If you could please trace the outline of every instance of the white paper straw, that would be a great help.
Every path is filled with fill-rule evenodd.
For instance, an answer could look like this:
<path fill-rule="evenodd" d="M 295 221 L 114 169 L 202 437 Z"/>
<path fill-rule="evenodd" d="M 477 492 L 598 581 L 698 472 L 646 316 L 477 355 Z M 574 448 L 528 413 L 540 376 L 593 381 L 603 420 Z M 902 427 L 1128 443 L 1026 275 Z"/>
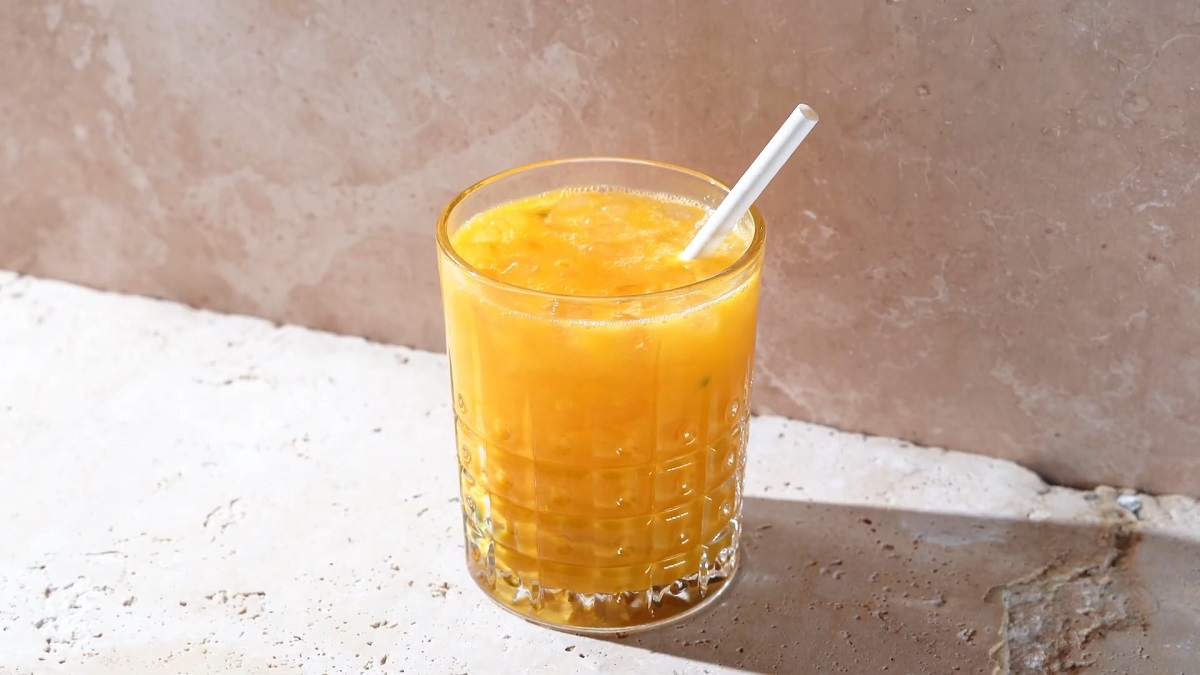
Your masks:
<path fill-rule="evenodd" d="M 711 254 L 725 237 L 729 234 L 819 120 L 817 113 L 806 104 L 800 103 L 715 210 L 680 256 L 686 261 Z"/>

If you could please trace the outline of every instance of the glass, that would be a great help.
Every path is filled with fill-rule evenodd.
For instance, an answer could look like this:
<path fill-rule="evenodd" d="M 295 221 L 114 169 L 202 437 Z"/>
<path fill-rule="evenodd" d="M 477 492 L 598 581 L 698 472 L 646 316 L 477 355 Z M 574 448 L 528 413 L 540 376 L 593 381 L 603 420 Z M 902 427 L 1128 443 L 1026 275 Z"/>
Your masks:
<path fill-rule="evenodd" d="M 439 268 L 446 321 L 468 567 L 479 586 L 502 607 L 537 623 L 582 633 L 609 633 L 649 627 L 690 614 L 725 590 L 738 566 L 741 504 L 759 286 L 765 231 L 761 216 L 753 209 L 738 226 L 752 230 L 747 249 L 735 263 L 712 278 L 673 290 L 619 297 L 566 296 L 524 289 L 483 276 L 452 250 L 451 234 L 475 215 L 511 201 L 569 187 L 621 189 L 669 195 L 715 207 L 728 189 L 707 176 L 674 166 L 626 159 L 590 158 L 540 163 L 501 173 L 466 190 L 448 205 L 438 223 Z"/>

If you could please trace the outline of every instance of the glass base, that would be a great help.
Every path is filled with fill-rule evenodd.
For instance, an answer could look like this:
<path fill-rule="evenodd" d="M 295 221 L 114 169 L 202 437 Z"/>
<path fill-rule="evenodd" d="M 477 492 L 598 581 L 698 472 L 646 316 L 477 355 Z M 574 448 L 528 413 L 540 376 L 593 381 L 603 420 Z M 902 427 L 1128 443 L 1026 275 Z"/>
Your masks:
<path fill-rule="evenodd" d="M 655 586 L 649 589 L 614 593 L 586 593 L 524 585 L 514 577 L 490 576 L 486 564 L 468 555 L 468 566 L 477 585 L 501 608 L 534 624 L 565 632 L 584 635 L 608 635 L 640 632 L 658 628 L 688 618 L 707 608 L 731 586 L 739 566 L 740 550 L 735 546 L 723 563 L 716 563 L 701 579 L 701 574 L 692 574 L 665 586 Z"/>

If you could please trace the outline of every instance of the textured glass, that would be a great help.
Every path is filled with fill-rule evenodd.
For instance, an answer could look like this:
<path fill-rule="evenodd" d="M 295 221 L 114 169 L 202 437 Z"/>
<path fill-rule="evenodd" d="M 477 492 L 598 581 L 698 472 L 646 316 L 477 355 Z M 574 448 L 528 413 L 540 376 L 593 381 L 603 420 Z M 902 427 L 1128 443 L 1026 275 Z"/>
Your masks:
<path fill-rule="evenodd" d="M 439 225 L 441 284 L 445 303 L 468 566 L 480 586 L 503 607 L 541 623 L 583 631 L 623 631 L 656 624 L 691 611 L 724 587 L 737 566 L 743 474 L 763 233 L 756 212 L 740 225 L 755 231 L 748 251 L 732 268 L 710 280 L 674 291 L 619 298 L 582 298 L 523 291 L 479 276 L 449 248 L 449 234 L 464 221 L 493 205 L 563 187 L 615 186 L 667 193 L 715 204 L 725 190 L 706 177 L 663 165 L 602 159 L 536 165 L 489 180 L 451 203 Z"/>

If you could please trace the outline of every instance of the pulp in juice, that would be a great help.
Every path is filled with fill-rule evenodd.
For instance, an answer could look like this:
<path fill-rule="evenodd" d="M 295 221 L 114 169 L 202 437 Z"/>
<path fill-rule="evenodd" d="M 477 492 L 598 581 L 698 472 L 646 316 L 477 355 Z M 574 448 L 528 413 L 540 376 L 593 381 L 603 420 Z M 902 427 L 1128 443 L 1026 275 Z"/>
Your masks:
<path fill-rule="evenodd" d="M 443 266 L 443 284 L 469 563 L 484 589 L 510 609 L 553 623 L 586 627 L 619 627 L 669 616 L 719 587 L 736 561 L 760 261 L 741 274 L 725 273 L 747 251 L 754 225 L 748 217 L 712 256 L 688 262 L 678 257 L 708 211 L 706 206 L 666 195 L 602 188 L 562 190 L 508 202 L 474 216 L 451 234 L 451 246 L 474 273 Z"/>

